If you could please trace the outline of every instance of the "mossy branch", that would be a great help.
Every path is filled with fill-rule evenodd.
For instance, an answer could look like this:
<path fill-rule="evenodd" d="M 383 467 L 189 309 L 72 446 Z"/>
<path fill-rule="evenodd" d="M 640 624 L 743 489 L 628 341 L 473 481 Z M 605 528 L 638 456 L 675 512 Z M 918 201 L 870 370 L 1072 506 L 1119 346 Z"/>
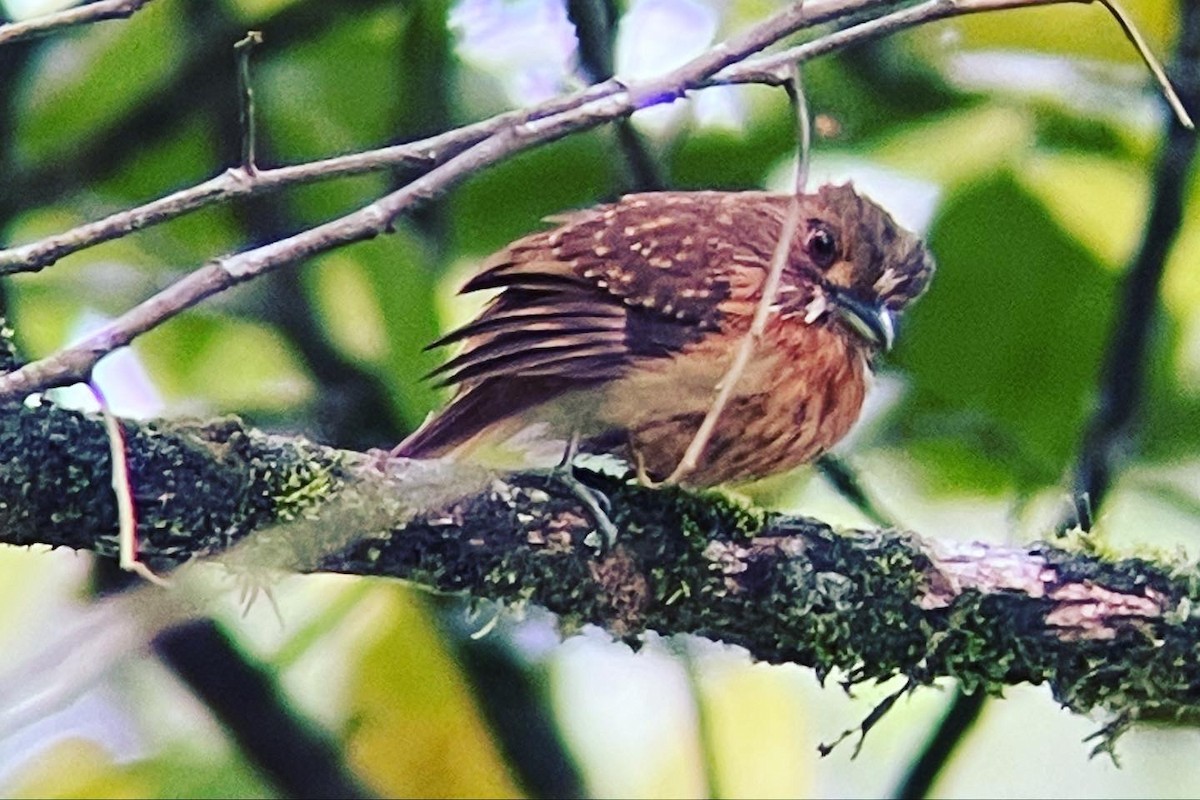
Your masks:
<path fill-rule="evenodd" d="M 201 424 L 125 422 L 143 560 L 160 572 L 197 558 L 301 572 L 326 571 L 403 578 L 430 589 L 511 603 L 534 602 L 558 614 L 566 631 L 591 622 L 630 640 L 644 631 L 696 634 L 743 646 L 757 659 L 806 665 L 851 684 L 903 676 L 907 689 L 952 676 L 969 690 L 999 693 L 1007 684 L 1047 682 L 1060 702 L 1078 712 L 1101 708 L 1113 713 L 1109 735 L 1140 719 L 1193 721 L 1200 709 L 1200 581 L 1195 566 L 1109 559 L 1044 544 L 1024 548 L 940 542 L 897 530 L 836 531 L 818 520 L 772 514 L 738 505 L 719 494 L 647 489 L 590 473 L 583 477 L 609 497 L 621 540 L 604 553 L 588 515 L 570 493 L 542 475 L 503 476 L 463 465 L 395 460 L 323 447 L 303 440 L 260 434 L 232 420 Z M 109 446 L 101 420 L 51 406 L 8 405 L 0 415 L 0 541 L 15 545 L 47 544 L 116 555 L 117 515 L 109 477 Z"/>

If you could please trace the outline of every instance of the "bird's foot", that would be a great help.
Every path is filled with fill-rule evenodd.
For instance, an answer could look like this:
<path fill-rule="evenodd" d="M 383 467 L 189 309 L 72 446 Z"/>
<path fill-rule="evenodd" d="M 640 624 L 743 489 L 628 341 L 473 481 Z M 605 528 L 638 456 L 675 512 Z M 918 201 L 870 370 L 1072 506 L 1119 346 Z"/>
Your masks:
<path fill-rule="evenodd" d="M 668 481 L 664 480 L 656 480 L 650 476 L 646 469 L 642 455 L 639 451 L 633 450 L 633 462 L 635 479 L 639 485 L 645 488 L 656 489 L 664 485 Z"/>
<path fill-rule="evenodd" d="M 615 546 L 619 534 L 609 515 L 611 504 L 608 497 L 604 493 L 589 486 L 574 475 L 574 461 L 577 454 L 578 438 L 573 436 L 569 442 L 562 459 L 556 466 L 540 472 L 550 481 L 555 482 L 569 491 L 573 497 L 579 501 L 589 513 L 596 528 L 603 538 L 601 549 L 602 553 L 609 551 Z"/>
<path fill-rule="evenodd" d="M 612 549 L 616 544 L 619 534 L 609 515 L 611 504 L 608 498 L 604 493 L 589 486 L 575 476 L 572 465 L 564 467 L 556 467 L 550 470 L 549 477 L 565 488 L 586 508 L 603 539 L 601 550 L 603 554 Z"/>

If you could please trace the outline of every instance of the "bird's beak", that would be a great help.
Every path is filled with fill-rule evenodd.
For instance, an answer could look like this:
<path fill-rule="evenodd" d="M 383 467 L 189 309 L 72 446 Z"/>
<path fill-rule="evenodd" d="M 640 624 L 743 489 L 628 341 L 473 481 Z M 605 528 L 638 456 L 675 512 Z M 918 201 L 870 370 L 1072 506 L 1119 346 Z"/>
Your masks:
<path fill-rule="evenodd" d="M 882 304 L 874 304 L 863 301 L 846 292 L 836 292 L 833 296 L 835 311 L 854 330 L 869 342 L 885 352 L 893 346 L 895 333 L 893 313 Z"/>

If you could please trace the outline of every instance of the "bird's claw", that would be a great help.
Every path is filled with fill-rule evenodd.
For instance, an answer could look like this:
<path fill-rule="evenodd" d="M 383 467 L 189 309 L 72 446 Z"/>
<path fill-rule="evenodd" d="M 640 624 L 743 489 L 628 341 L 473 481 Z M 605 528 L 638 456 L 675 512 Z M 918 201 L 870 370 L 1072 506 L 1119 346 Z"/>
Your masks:
<path fill-rule="evenodd" d="M 572 464 L 565 461 L 547 471 L 546 476 L 549 480 L 555 481 L 568 490 L 588 511 L 596 528 L 603 537 L 601 552 L 607 552 L 616 545 L 619 534 L 609 515 L 611 509 L 611 501 L 604 493 L 587 485 L 575 477 Z"/>

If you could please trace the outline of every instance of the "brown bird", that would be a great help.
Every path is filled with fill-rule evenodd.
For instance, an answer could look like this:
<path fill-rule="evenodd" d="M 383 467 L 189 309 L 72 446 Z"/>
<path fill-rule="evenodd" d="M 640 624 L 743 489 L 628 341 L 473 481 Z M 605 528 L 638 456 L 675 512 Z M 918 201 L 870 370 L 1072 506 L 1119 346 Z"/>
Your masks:
<path fill-rule="evenodd" d="M 393 451 L 396 456 L 423 458 L 463 454 L 485 443 L 538 439 L 577 441 L 581 452 L 612 453 L 630 461 L 652 480 L 663 480 L 676 468 L 705 416 L 756 311 L 792 196 L 774 193 L 701 191 L 633 194 L 616 202 L 554 218 L 559 227 L 522 238 L 490 258 L 462 292 L 501 290 L 477 318 L 430 346 L 463 342 L 463 351 L 433 373 L 458 388 L 454 399 Z M 801 215 L 767 325 L 696 467 L 681 480 L 696 487 L 755 479 L 787 470 L 818 457 L 845 435 L 860 414 L 873 356 L 892 345 L 892 318 L 926 289 L 934 264 L 923 243 L 851 186 L 826 186 L 799 198 Z"/>

